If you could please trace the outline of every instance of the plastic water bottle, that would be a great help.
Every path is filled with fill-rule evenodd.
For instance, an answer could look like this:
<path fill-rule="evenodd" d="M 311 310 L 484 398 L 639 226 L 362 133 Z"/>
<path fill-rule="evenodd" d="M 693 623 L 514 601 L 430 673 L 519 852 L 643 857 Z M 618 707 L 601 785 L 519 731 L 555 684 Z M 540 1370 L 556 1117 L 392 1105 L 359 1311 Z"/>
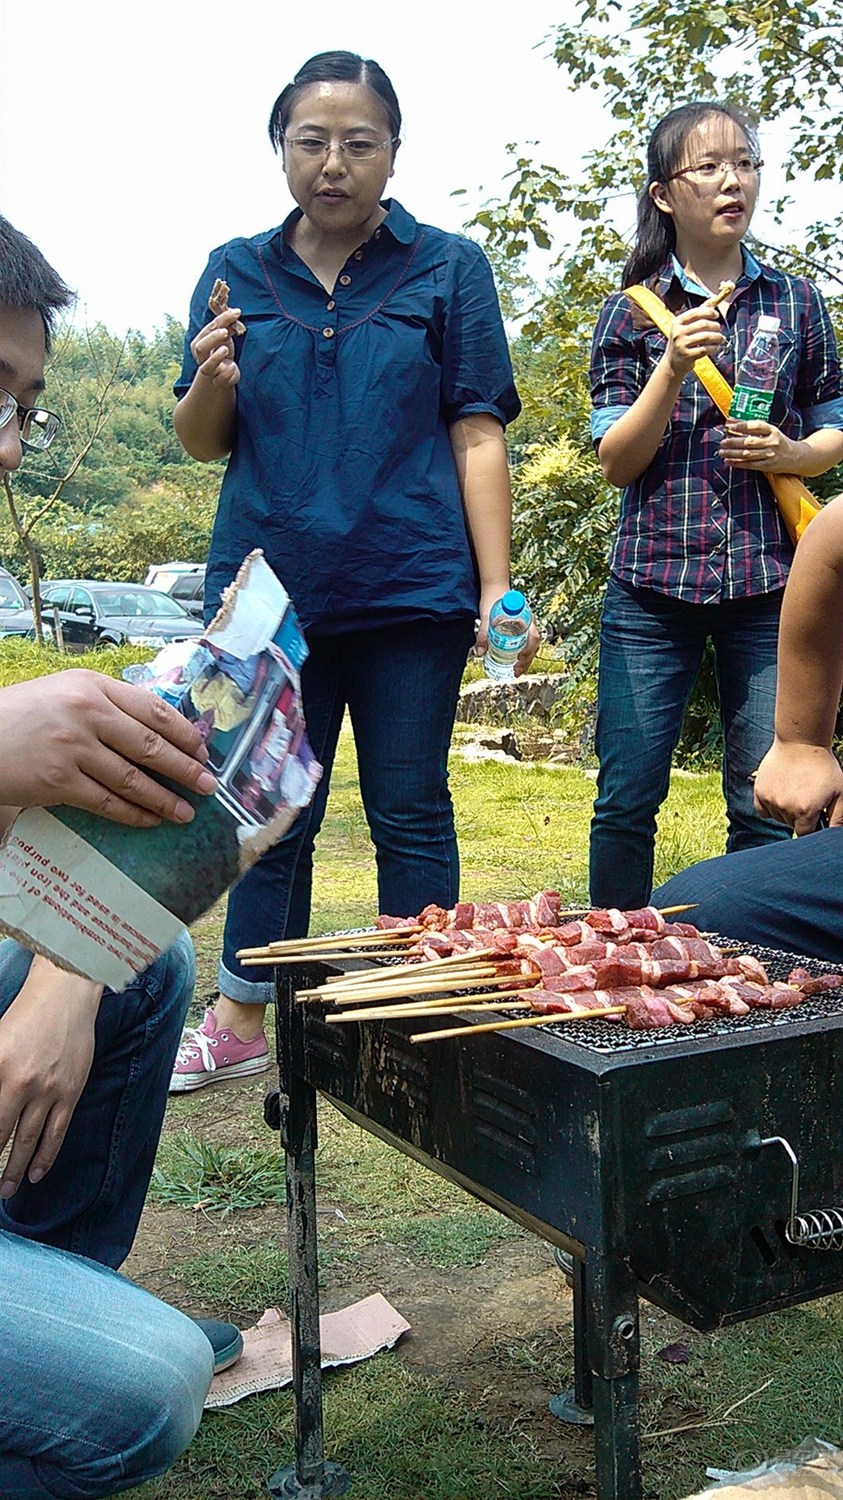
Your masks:
<path fill-rule="evenodd" d="M 778 333 L 780 322 L 779 318 L 761 315 L 756 330 L 738 369 L 733 399 L 728 416 L 743 420 L 769 420 L 777 382 L 780 362 Z"/>
<path fill-rule="evenodd" d="M 483 659 L 486 676 L 495 681 L 513 681 L 516 660 L 527 640 L 532 619 L 532 612 L 523 594 L 516 590 L 510 590 L 494 603 L 490 611 L 487 649 Z"/>

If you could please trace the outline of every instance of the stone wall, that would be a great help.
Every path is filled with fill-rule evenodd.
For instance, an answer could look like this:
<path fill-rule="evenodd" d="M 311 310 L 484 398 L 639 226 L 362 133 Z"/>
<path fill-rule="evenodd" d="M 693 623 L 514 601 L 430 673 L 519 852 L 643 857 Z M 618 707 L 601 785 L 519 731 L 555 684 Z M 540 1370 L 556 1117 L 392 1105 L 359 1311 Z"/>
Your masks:
<path fill-rule="evenodd" d="M 484 679 L 470 684 L 463 689 L 458 703 L 457 720 L 462 722 L 506 725 L 515 720 L 527 718 L 540 721 L 548 721 L 564 687 L 566 673 L 535 673 L 526 675 L 511 682 L 496 682 Z"/>

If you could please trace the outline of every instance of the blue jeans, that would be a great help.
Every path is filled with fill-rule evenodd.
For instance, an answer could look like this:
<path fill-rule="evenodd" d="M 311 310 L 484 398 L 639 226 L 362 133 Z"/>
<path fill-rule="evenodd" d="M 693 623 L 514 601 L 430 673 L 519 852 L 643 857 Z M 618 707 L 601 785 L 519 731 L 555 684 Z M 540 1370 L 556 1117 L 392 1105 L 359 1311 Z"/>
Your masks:
<path fill-rule="evenodd" d="M 310 653 L 302 672 L 302 694 L 309 739 L 324 772 L 313 801 L 282 840 L 268 851 L 230 893 L 218 981 L 223 994 L 247 1004 L 270 1001 L 274 991 L 273 970 L 259 967 L 243 969 L 236 959 L 237 950 L 273 939 L 306 935 L 309 927 L 314 843 L 325 813 L 333 762 L 345 708 L 349 711 L 355 739 L 361 795 L 376 855 L 379 910 L 397 915 L 413 914 L 432 901 L 449 908 L 459 897 L 459 858 L 446 765 L 461 679 L 474 634 L 471 620 L 426 621 L 308 641 Z"/>
<path fill-rule="evenodd" d="M 611 579 L 609 583 L 602 620 L 596 738 L 599 772 L 590 839 L 590 898 L 595 906 L 639 907 L 649 900 L 652 886 L 656 815 L 668 792 L 672 757 L 681 732 L 683 717 L 708 638 L 713 642 L 724 748 L 722 775 L 728 822 L 727 850 L 731 852 L 790 837 L 788 829 L 755 813 L 750 776 L 773 741 L 777 640 L 782 591 L 711 605 L 695 605 Z"/>
<path fill-rule="evenodd" d="M 785 841 L 699 862 L 666 882 L 653 895 L 658 906 L 693 902 L 696 908 L 689 916 L 697 927 L 741 940 L 842 964 L 843 960 L 843 827 L 834 827 L 795 839 L 787 829 Z"/>
<path fill-rule="evenodd" d="M 4 1497 L 103 1497 L 134 1486 L 166 1469 L 189 1442 L 198 1425 L 214 1365 L 210 1343 L 195 1324 L 115 1273 L 132 1244 L 151 1173 L 174 1059 L 194 981 L 193 949 L 186 935 L 120 995 L 106 992 L 97 1018 L 94 1063 L 55 1164 L 40 1184 L 25 1183 L 0 1208 L 0 1493 Z M 0 1015 L 13 1003 L 27 972 L 32 956 L 12 942 L 0 943 Z"/>

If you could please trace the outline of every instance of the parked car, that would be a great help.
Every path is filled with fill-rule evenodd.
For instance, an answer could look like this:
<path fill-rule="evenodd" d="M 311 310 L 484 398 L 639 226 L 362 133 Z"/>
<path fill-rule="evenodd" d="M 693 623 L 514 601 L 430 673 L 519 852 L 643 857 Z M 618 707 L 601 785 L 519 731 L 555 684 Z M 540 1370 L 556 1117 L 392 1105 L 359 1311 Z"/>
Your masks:
<path fill-rule="evenodd" d="M 184 574 L 191 574 L 201 570 L 204 576 L 205 565 L 200 563 L 180 561 L 172 561 L 160 564 L 153 564 L 149 566 L 144 582 L 145 586 L 154 587 L 162 591 L 170 592 L 172 586 L 177 579 Z"/>
<path fill-rule="evenodd" d="M 167 594 L 140 585 L 81 580 L 60 580 L 43 584 L 41 590 L 42 606 L 49 621 L 57 608 L 65 647 L 68 651 L 83 651 L 92 647 L 126 643 L 155 647 L 171 642 L 200 637 L 203 627 L 181 605 Z"/>
<path fill-rule="evenodd" d="M 202 621 L 204 606 L 205 565 L 196 565 L 191 571 L 179 574 L 165 591 L 182 605 L 194 617 Z"/>
<path fill-rule="evenodd" d="M 30 601 L 17 581 L 5 568 L 0 568 L 0 638 L 14 637 L 34 639 L 34 617 Z"/>

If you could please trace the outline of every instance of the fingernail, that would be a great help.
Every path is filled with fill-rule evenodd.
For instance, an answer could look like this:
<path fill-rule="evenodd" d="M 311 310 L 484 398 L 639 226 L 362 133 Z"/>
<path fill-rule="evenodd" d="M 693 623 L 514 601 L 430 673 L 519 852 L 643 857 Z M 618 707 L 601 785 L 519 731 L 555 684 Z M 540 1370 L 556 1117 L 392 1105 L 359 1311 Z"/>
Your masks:
<path fill-rule="evenodd" d="M 203 793 L 211 793 L 216 790 L 217 782 L 216 778 L 210 771 L 204 771 L 200 776 L 197 782 L 197 789 Z"/>
<path fill-rule="evenodd" d="M 18 1185 L 16 1182 L 6 1180 L 0 1186 L 0 1198 L 7 1199 L 11 1197 L 17 1191 Z"/>
<path fill-rule="evenodd" d="M 186 824 L 192 821 L 195 815 L 194 810 L 187 802 L 179 801 L 176 806 L 174 813 L 175 822 Z"/>
<path fill-rule="evenodd" d="M 39 1167 L 34 1167 L 29 1170 L 28 1176 L 30 1183 L 35 1184 L 42 1180 L 45 1172 Z"/>

